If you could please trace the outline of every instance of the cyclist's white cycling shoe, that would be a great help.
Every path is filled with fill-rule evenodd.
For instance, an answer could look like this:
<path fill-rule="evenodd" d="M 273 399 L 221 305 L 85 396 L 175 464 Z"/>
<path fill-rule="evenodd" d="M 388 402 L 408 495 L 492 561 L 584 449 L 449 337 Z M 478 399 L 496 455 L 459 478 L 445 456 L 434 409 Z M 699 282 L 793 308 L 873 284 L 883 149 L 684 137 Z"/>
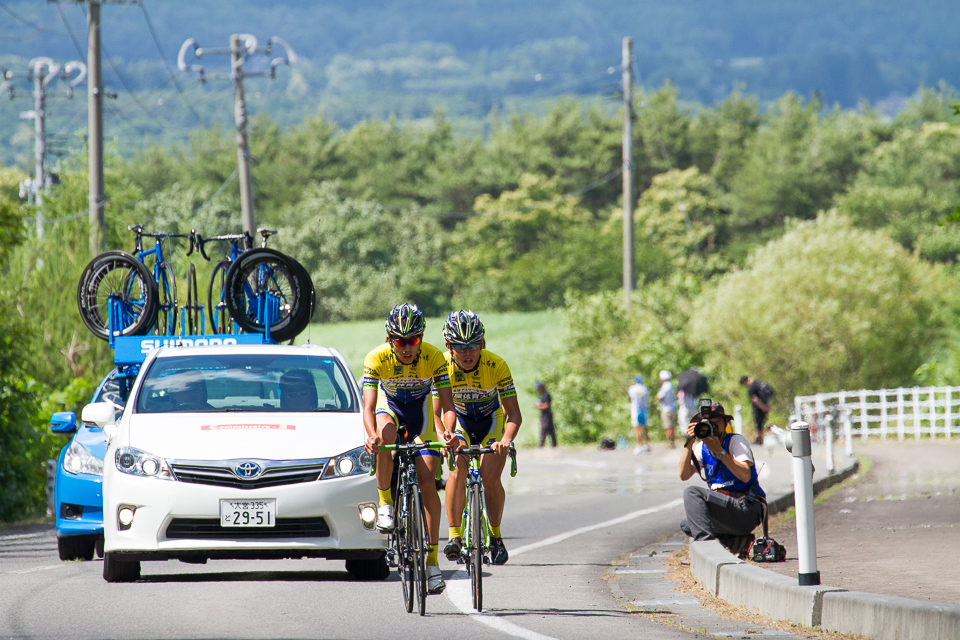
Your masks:
<path fill-rule="evenodd" d="M 394 506 L 392 505 L 387 504 L 379 506 L 377 513 L 376 527 L 380 532 L 387 533 L 392 532 L 395 526 L 394 511 Z"/>
<path fill-rule="evenodd" d="M 444 590 L 446 586 L 439 566 L 428 565 L 426 568 L 427 570 L 427 587 L 428 593 L 432 595 L 441 594 Z"/>

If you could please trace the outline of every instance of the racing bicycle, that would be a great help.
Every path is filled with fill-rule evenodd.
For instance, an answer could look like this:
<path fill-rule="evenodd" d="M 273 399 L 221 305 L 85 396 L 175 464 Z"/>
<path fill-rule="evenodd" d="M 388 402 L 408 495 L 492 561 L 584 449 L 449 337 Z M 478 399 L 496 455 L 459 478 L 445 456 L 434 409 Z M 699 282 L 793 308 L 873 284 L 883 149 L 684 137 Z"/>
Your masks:
<path fill-rule="evenodd" d="M 395 527 L 391 534 L 387 551 L 388 564 L 397 568 L 402 584 L 406 612 L 412 612 L 416 600 L 419 615 L 424 616 L 427 592 L 426 559 L 431 544 L 427 528 L 425 511 L 415 462 L 418 452 L 428 449 L 442 449 L 444 445 L 438 442 L 425 443 L 381 445 L 380 450 L 396 452 L 395 467 L 397 474 L 397 485 L 394 502 L 396 506 Z M 375 464 L 371 474 L 375 473 Z"/>
<path fill-rule="evenodd" d="M 312 317 L 315 302 L 313 283 L 307 271 L 297 260 L 278 251 L 266 248 L 267 239 L 277 231 L 261 228 L 257 231 L 262 236 L 261 248 L 251 248 L 252 238 L 248 233 L 206 237 L 199 242 L 201 246 L 210 241 L 231 241 L 231 250 L 226 259 L 219 262 L 212 273 L 208 295 L 208 310 L 214 333 L 230 333 L 231 321 L 246 333 L 263 333 L 279 342 L 291 339 L 306 327 Z M 241 252 L 239 243 L 242 239 L 245 246 Z M 204 251 L 200 253 L 209 260 Z"/>
<path fill-rule="evenodd" d="M 465 564 L 471 580 L 471 588 L 474 607 L 478 612 L 482 612 L 482 566 L 490 563 L 489 553 L 491 541 L 484 490 L 480 472 L 480 457 L 488 453 L 496 455 L 492 447 L 468 446 L 457 450 L 457 455 L 463 455 L 469 458 L 469 466 L 466 481 L 466 500 L 462 523 L 463 544 L 458 564 Z M 511 462 L 511 477 L 516 476 L 517 470 L 515 445 L 511 443 L 508 451 Z M 448 463 L 452 471 L 454 464 L 453 455 Z"/>
<path fill-rule="evenodd" d="M 158 335 L 175 335 L 177 320 L 177 299 L 176 282 L 172 268 L 163 255 L 163 241 L 168 238 L 189 238 L 190 246 L 187 255 L 193 254 L 196 233 L 145 232 L 142 223 L 127 227 L 135 233 L 135 249 L 133 254 L 118 250 L 107 251 L 96 256 L 86 267 L 81 276 L 77 296 L 78 306 L 83 322 L 93 334 L 102 339 L 110 341 L 115 336 L 142 335 L 154 328 Z M 155 238 L 155 247 L 144 251 L 142 237 Z M 152 270 L 144 263 L 151 254 L 154 258 Z M 188 277 L 188 285 L 196 279 Z"/>

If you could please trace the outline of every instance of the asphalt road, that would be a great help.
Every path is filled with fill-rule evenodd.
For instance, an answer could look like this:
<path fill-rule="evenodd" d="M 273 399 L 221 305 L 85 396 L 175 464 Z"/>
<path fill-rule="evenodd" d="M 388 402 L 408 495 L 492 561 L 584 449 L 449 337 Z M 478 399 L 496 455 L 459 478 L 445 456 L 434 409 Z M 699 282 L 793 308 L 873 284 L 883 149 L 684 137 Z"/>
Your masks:
<path fill-rule="evenodd" d="M 466 634 L 474 638 L 595 638 L 601 635 L 663 639 L 705 637 L 652 621 L 621 603 L 632 594 L 614 595 L 608 583 L 613 564 L 633 551 L 677 534 L 683 485 L 676 477 L 676 453 L 663 449 L 636 458 L 628 451 L 605 452 L 562 448 L 519 452 L 520 476 L 506 481 L 508 496 L 503 532 L 511 556 L 508 565 L 487 568 L 484 581 L 484 614 L 471 611 L 469 581 L 456 565 L 440 558 L 448 586 L 445 594 L 428 597 L 426 618 L 405 612 L 397 574 L 382 582 L 356 582 L 344 571 L 342 561 L 308 560 L 258 561 L 212 561 L 205 565 L 164 562 L 144 563 L 142 580 L 131 584 L 107 584 L 101 577 L 102 561 L 63 563 L 58 558 L 53 528 L 25 531 L 0 531 L 0 638 L 376 638 L 449 637 Z M 631 574 L 637 580 L 662 580 L 639 569 Z"/>

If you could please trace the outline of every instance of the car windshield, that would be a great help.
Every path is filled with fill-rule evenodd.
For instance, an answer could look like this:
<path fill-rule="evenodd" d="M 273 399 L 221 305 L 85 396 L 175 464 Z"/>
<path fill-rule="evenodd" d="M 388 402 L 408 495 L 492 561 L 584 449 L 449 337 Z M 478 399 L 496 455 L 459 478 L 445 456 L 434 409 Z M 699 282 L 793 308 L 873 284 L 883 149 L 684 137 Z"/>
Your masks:
<path fill-rule="evenodd" d="M 235 411 L 240 412 L 352 412 L 357 410 L 356 383 L 335 358 L 319 356 L 259 354 L 233 354 L 229 355 L 186 355 L 181 357 L 157 358 L 145 374 L 136 403 L 136 413 L 203 412 Z"/>

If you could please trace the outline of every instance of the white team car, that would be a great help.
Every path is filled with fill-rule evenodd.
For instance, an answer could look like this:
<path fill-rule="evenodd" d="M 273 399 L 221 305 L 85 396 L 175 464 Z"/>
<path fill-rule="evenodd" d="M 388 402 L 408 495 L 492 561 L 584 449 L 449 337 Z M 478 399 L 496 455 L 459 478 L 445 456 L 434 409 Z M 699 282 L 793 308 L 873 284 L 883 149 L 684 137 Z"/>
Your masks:
<path fill-rule="evenodd" d="M 83 409 L 82 420 L 102 427 L 110 440 L 104 462 L 104 579 L 111 583 L 137 580 L 141 561 L 176 559 L 201 564 L 210 559 L 256 559 L 316 557 L 346 560 L 346 568 L 356 579 L 386 579 L 385 538 L 374 529 L 377 493 L 375 480 L 369 473 L 372 460 L 363 450 L 364 434 L 358 385 L 339 351 L 314 346 L 234 345 L 212 347 L 160 348 L 146 357 L 121 416 L 115 419 L 113 404 L 93 403 Z"/>

